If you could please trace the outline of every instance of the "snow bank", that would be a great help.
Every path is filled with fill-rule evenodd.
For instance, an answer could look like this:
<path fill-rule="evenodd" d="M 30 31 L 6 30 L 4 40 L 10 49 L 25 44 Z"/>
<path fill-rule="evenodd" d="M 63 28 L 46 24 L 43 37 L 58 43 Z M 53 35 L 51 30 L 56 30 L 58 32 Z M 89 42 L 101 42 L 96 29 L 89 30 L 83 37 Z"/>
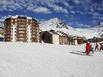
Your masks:
<path fill-rule="evenodd" d="M 0 77 L 103 77 L 102 74 L 103 76 L 103 53 L 101 52 L 96 52 L 92 55 L 94 56 L 86 56 L 82 54 L 85 54 L 81 52 L 84 52 L 85 45 L 75 46 L 69 46 L 45 44 L 39 44 L 31 43 L 33 44 L 27 43 L 0 43 Z"/>

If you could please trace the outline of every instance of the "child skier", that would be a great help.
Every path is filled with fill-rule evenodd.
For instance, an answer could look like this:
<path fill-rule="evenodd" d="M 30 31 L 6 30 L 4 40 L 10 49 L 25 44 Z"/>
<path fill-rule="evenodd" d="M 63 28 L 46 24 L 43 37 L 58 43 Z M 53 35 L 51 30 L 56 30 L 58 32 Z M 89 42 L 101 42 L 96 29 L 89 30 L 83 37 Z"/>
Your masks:
<path fill-rule="evenodd" d="M 95 46 L 95 51 L 98 50 L 99 50 L 99 46 L 97 42 Z"/>
<path fill-rule="evenodd" d="M 91 45 L 89 41 L 87 41 L 86 46 L 86 55 L 89 55 L 90 53 Z"/>
<path fill-rule="evenodd" d="M 94 53 L 93 46 L 91 45 L 90 52 L 91 50 L 93 54 Z"/>
<path fill-rule="evenodd" d="M 103 50 L 103 43 L 100 43 L 100 51 Z"/>

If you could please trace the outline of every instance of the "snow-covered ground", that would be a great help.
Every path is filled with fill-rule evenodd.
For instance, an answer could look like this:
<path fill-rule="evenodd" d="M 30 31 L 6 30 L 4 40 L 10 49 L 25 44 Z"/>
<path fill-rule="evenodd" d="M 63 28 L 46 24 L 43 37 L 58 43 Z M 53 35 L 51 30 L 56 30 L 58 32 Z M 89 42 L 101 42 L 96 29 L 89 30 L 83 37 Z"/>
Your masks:
<path fill-rule="evenodd" d="M 33 44 L 27 43 L 0 43 L 0 77 L 103 77 L 103 52 L 96 52 L 91 56 L 87 56 L 83 53 L 81 53 L 85 51 L 85 45 L 75 46 L 57 45 L 45 44 L 41 44 L 31 43 Z"/>

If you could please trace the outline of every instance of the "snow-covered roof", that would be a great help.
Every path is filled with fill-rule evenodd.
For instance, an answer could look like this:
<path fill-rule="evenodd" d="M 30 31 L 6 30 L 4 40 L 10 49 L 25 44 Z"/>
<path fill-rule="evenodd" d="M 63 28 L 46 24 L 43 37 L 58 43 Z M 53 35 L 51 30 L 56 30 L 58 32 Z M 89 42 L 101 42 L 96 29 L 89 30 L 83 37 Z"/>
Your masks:
<path fill-rule="evenodd" d="M 51 34 L 55 35 L 66 36 L 68 35 L 62 32 L 53 30 L 48 30 L 50 31 L 46 31 L 49 32 Z M 45 31 L 44 30 L 44 32 L 45 32 Z"/>
<path fill-rule="evenodd" d="M 21 15 L 17 15 L 15 16 L 11 16 L 11 18 L 15 18 L 22 17 L 26 17 L 28 19 L 32 19 L 32 17 Z"/>

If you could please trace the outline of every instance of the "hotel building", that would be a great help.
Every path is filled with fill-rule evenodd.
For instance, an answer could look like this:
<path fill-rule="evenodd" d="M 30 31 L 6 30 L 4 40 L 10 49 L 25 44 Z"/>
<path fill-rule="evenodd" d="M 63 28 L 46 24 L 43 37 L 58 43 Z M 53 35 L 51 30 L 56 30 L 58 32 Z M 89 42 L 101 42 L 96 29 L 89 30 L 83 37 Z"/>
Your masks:
<path fill-rule="evenodd" d="M 29 43 L 34 42 L 39 42 L 39 27 L 38 22 L 34 19 L 30 17 L 20 16 L 14 16 L 10 17 L 6 19 L 5 18 L 4 25 L 4 41 L 9 42 L 25 42 Z"/>

